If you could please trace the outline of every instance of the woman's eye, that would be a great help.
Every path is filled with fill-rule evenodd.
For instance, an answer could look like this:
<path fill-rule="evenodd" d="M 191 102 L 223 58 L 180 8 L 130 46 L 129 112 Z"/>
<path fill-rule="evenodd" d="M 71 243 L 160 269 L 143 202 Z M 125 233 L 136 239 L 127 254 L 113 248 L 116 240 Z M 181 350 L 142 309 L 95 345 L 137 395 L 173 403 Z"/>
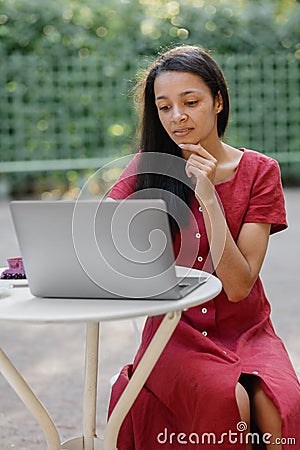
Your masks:
<path fill-rule="evenodd" d="M 162 111 L 167 111 L 170 107 L 166 105 L 162 105 L 164 106 L 159 106 L 159 110 Z"/>
<path fill-rule="evenodd" d="M 198 100 L 189 100 L 191 101 L 187 101 L 187 105 L 189 106 L 193 106 L 197 104 L 198 102 Z"/>

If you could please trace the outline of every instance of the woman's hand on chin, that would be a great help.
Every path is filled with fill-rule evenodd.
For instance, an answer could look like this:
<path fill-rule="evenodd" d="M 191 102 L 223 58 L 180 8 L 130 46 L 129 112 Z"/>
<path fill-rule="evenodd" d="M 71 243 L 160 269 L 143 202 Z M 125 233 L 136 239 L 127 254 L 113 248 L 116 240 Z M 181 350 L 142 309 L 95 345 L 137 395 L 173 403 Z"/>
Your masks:
<path fill-rule="evenodd" d="M 186 164 L 186 173 L 189 178 L 193 178 L 195 182 L 195 195 L 201 205 L 205 204 L 205 202 L 211 200 L 214 196 L 215 191 L 214 186 L 217 164 L 217 160 L 199 144 L 180 144 L 181 149 L 186 152 L 190 152 Z"/>

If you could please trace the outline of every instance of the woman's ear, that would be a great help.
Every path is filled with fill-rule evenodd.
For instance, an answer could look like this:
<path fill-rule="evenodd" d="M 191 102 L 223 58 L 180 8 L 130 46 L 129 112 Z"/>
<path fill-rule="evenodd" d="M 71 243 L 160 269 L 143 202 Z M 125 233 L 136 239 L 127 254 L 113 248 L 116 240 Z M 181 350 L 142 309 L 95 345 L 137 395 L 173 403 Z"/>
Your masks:
<path fill-rule="evenodd" d="M 218 93 L 215 99 L 215 109 L 217 114 L 221 112 L 223 108 L 223 99 L 220 91 L 218 91 Z"/>

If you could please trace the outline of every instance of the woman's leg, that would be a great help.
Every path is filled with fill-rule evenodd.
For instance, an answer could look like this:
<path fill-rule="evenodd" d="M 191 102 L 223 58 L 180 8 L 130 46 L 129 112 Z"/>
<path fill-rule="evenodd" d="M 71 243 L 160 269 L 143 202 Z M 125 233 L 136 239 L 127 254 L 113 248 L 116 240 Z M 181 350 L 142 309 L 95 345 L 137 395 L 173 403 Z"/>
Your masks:
<path fill-rule="evenodd" d="M 248 394 L 245 388 L 238 382 L 236 386 L 236 391 L 235 389 L 237 403 L 241 418 L 241 420 L 247 424 L 247 428 L 245 431 L 244 435 L 246 436 L 250 429 L 250 402 Z M 252 450 L 252 446 L 250 442 L 246 446 L 246 450 Z"/>
<path fill-rule="evenodd" d="M 277 409 L 274 404 L 264 391 L 261 385 L 260 379 L 256 378 L 252 381 L 251 397 L 252 411 L 253 419 L 256 424 L 260 430 L 262 434 L 267 433 L 273 435 L 270 438 L 270 444 L 265 445 L 267 450 L 282 450 L 282 445 L 280 444 L 281 436 L 281 431 L 282 423 L 280 415 Z"/>

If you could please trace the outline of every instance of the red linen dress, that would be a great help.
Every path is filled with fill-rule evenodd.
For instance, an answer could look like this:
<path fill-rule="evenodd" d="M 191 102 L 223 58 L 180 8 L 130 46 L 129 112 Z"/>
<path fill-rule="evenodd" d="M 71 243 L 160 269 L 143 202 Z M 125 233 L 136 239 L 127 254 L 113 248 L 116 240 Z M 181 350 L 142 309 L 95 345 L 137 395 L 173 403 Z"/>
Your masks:
<path fill-rule="evenodd" d="M 270 305 L 266 297 L 260 278 L 258 278 L 248 296 L 239 303 L 230 303 L 224 291 L 212 300 L 184 312 L 178 325 L 122 426 L 118 437 L 118 450 L 191 449 L 199 448 L 204 449 L 219 448 L 240 450 L 246 448 L 242 430 L 241 420 L 235 397 L 235 387 L 242 373 L 260 377 L 264 389 L 279 411 L 282 418 L 282 435 L 288 443 L 283 445 L 284 450 L 300 448 L 300 388 L 298 380 L 282 341 L 275 333 L 270 318 Z M 276 161 L 257 152 L 245 149 L 234 175 L 228 180 L 215 186 L 222 203 L 229 228 L 235 241 L 243 224 L 247 222 L 261 222 L 271 224 L 271 234 L 283 230 L 287 226 L 279 166 Z M 189 266 L 189 250 L 193 253 L 196 244 L 200 249 L 193 267 L 202 269 L 208 255 L 208 244 L 201 209 L 195 199 L 191 207 L 199 229 L 190 224 L 181 230 L 182 236 L 186 235 L 188 243 L 176 264 Z M 141 344 L 133 363 L 124 367 L 112 389 L 109 414 L 112 410 L 163 317 L 147 318 L 143 332 Z M 131 195 L 135 185 L 134 168 L 134 159 L 125 170 L 109 195 L 115 199 L 122 199 Z M 250 442 L 261 442 L 253 448 L 266 448 L 261 439 L 254 436 Z M 174 245 L 175 255 L 178 255 L 179 242 L 176 238 Z M 272 437 L 264 436 L 265 441 L 272 441 Z"/>

